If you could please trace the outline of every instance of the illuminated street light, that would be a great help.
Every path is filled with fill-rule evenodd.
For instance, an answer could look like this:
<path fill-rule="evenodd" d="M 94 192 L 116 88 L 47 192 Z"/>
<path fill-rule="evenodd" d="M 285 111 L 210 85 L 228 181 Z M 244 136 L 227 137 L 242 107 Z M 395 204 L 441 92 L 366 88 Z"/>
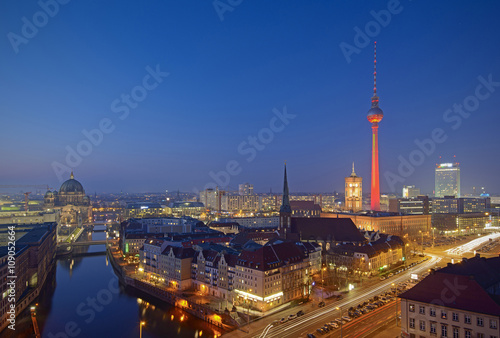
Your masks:
<path fill-rule="evenodd" d="M 342 316 L 342 311 L 341 307 L 336 307 L 336 309 L 340 311 L 340 337 L 342 338 L 343 336 L 342 332 L 342 328 L 343 324 L 342 326 L 343 321 Z"/>
<path fill-rule="evenodd" d="M 140 324 L 140 338 L 142 338 L 142 327 L 145 326 L 145 321 L 141 321 Z"/>

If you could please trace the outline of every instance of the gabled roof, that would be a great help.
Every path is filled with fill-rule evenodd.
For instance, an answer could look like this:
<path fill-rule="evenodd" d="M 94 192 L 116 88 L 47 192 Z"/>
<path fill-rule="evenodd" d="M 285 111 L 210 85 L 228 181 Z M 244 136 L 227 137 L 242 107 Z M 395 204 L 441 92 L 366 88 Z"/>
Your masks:
<path fill-rule="evenodd" d="M 166 247 L 162 253 L 163 255 L 167 255 L 169 254 L 171 250 L 176 258 L 180 259 L 191 258 L 195 256 L 196 254 L 195 250 L 191 249 L 193 248 L 188 248 L 172 246 L 171 247 L 170 245 Z"/>
<path fill-rule="evenodd" d="M 350 218 L 299 218 L 292 217 L 291 221 L 292 233 L 299 233 L 301 240 L 320 240 L 340 242 L 366 243 L 366 239 L 360 232 L 354 223 Z"/>
<path fill-rule="evenodd" d="M 238 259 L 237 265 L 243 266 L 254 269 L 264 271 L 280 267 L 284 265 L 302 261 L 305 257 L 304 253 L 298 246 L 291 242 L 283 242 L 283 243 L 272 245 L 266 245 L 254 251 L 247 250 L 243 250 Z"/>
<path fill-rule="evenodd" d="M 316 210 L 321 212 L 322 210 L 320 206 L 320 205 L 314 203 L 314 201 L 300 201 L 294 200 L 290 201 L 291 210 Z"/>
<path fill-rule="evenodd" d="M 446 267 L 438 271 L 434 271 L 427 277 L 411 289 L 403 293 L 398 297 L 405 299 L 428 303 L 432 303 L 458 309 L 474 312 L 500 316 L 500 299 L 498 295 L 500 283 L 500 258 L 496 257 L 487 259 L 478 255 L 470 259 L 465 259 L 460 263 L 454 264 L 450 264 Z"/>
<path fill-rule="evenodd" d="M 427 277 L 415 286 L 402 294 L 398 296 L 403 299 L 412 300 L 425 303 L 429 303 L 462 310 L 500 316 L 500 306 L 497 302 L 496 297 L 489 294 L 472 278 L 468 276 L 449 274 L 437 271 Z"/>

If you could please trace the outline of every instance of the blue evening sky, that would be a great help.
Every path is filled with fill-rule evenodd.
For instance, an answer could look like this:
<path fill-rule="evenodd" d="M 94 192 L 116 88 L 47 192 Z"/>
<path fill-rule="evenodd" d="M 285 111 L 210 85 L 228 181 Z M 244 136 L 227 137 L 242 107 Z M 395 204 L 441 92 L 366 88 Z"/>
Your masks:
<path fill-rule="evenodd" d="M 187 0 L 183 1 L 29 1 L 7 0 L 0 2 L 0 168 L 1 184 L 48 184 L 57 189 L 71 167 L 88 192 L 194 190 L 217 184 L 233 189 L 243 182 L 253 183 L 256 192 L 281 191 L 284 160 L 288 163 L 290 191 L 327 192 L 343 189 L 344 177 L 349 175 L 354 160 L 357 174 L 364 178 L 365 191 L 370 190 L 371 128 L 366 116 L 372 95 L 373 42 L 377 40 L 378 92 L 385 116 L 379 127 L 381 192 L 400 191 L 402 184 L 416 184 L 424 192 L 433 193 L 435 162 L 455 156 L 461 167 L 462 192 L 470 192 L 473 186 L 484 186 L 489 193 L 500 193 L 498 113 L 500 103 L 500 3 L 496 1 L 292 1 Z M 431 138 L 433 133 L 442 133 L 438 142 L 426 142 L 426 153 L 419 152 L 415 141 Z M 94 133 L 93 145 L 83 133 L 100 127 L 108 133 Z M 453 111 L 454 104 L 465 104 L 470 110 Z M 356 27 L 366 35 L 355 41 Z M 400 166 L 401 160 L 410 162 L 411 168 Z M 390 171 L 392 183 L 385 179 Z"/>

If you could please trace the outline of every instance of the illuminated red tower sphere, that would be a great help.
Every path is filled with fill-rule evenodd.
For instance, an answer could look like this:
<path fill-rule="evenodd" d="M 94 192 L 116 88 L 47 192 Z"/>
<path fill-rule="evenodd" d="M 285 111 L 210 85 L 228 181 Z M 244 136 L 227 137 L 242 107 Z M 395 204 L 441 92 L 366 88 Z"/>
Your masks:
<path fill-rule="evenodd" d="M 380 197 L 379 174 L 378 144 L 378 123 L 383 119 L 383 113 L 382 109 L 378 106 L 379 100 L 376 90 L 376 41 L 374 47 L 374 94 L 372 98 L 372 102 L 371 109 L 368 111 L 367 118 L 370 123 L 372 123 L 372 157 L 371 180 L 371 210 L 380 211 Z"/>

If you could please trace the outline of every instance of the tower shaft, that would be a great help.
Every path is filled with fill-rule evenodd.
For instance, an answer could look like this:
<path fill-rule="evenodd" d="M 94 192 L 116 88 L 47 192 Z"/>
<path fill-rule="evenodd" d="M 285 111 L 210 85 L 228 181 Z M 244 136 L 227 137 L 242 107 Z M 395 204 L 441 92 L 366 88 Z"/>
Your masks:
<path fill-rule="evenodd" d="M 371 180 L 371 210 L 380 211 L 380 197 L 379 174 L 379 169 L 378 146 L 378 123 L 374 122 L 372 125 L 372 157 Z"/>

